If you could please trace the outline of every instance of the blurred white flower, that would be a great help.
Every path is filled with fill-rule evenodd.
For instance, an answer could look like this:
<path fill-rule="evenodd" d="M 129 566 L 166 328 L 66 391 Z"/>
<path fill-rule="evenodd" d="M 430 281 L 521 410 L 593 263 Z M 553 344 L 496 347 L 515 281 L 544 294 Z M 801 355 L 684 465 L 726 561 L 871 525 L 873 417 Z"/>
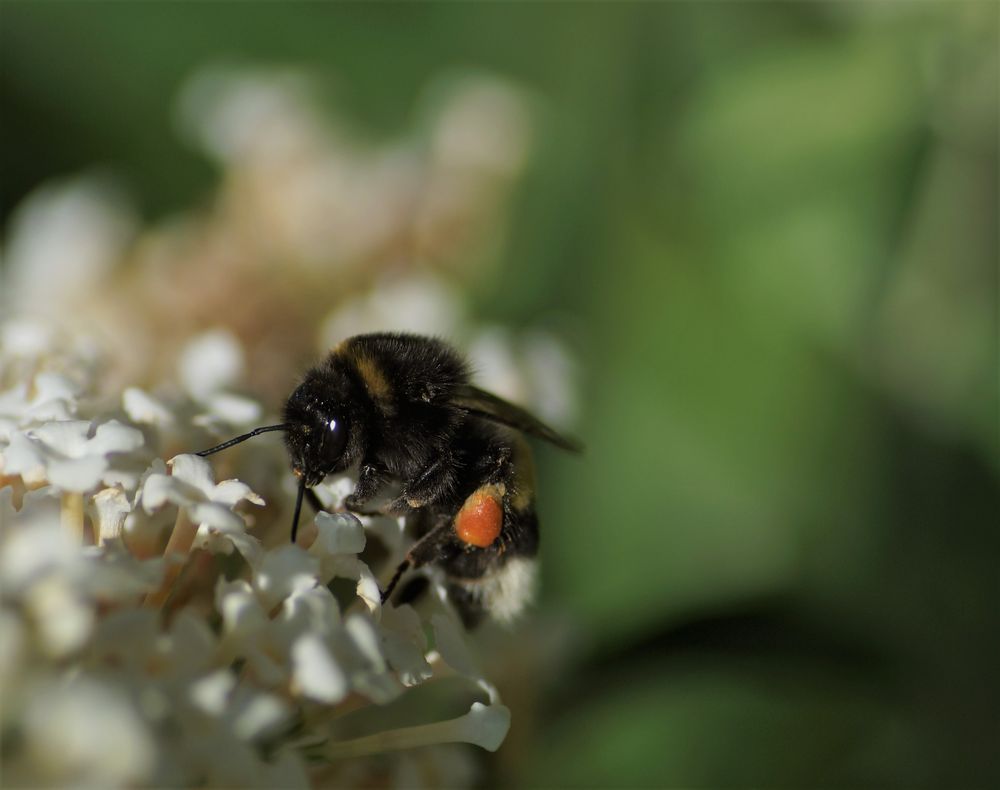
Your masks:
<path fill-rule="evenodd" d="M 125 786 L 148 780 L 156 758 L 156 749 L 152 734 L 135 707 L 120 689 L 92 678 L 78 678 L 69 682 L 52 683 L 38 687 L 32 697 L 24 716 L 24 748 L 39 778 L 56 786 L 71 783 L 78 786 Z"/>
<path fill-rule="evenodd" d="M 523 369 L 530 382 L 531 393 L 526 402 L 530 403 L 541 418 L 560 428 L 568 428 L 575 424 L 579 415 L 579 404 L 577 394 L 579 390 L 578 370 L 574 360 L 566 346 L 552 334 L 540 331 L 531 331 L 525 335 L 522 344 Z"/>
<path fill-rule="evenodd" d="M 262 412 L 260 404 L 252 399 L 228 392 L 214 392 L 204 397 L 199 403 L 203 411 L 192 420 L 193 424 L 205 427 L 218 433 L 230 426 L 241 427 L 259 422 Z"/>
<path fill-rule="evenodd" d="M 298 638 L 292 648 L 292 672 L 295 691 L 305 697 L 322 703 L 337 703 L 348 694 L 349 684 L 344 673 L 323 640 L 319 635 L 307 633 Z"/>
<path fill-rule="evenodd" d="M 116 468 L 113 456 L 127 454 L 142 447 L 145 442 L 140 431 L 113 420 L 99 424 L 91 436 L 91 422 L 78 420 L 49 421 L 35 428 L 13 433 L 9 444 L 4 450 L 4 471 L 8 474 L 19 474 L 27 483 L 38 484 L 48 482 L 66 491 L 83 492 L 93 489 L 102 481 L 109 484 L 120 482 L 134 486 L 138 481 L 138 472 L 134 465 Z"/>
<path fill-rule="evenodd" d="M 23 600 L 25 609 L 37 632 L 45 652 L 54 657 L 65 657 L 81 648 L 90 636 L 95 617 L 93 606 L 83 598 L 66 577 L 54 574 L 50 574 L 32 584 Z"/>
<path fill-rule="evenodd" d="M 243 375 L 245 364 L 243 352 L 238 340 L 230 332 L 223 330 L 215 330 L 195 337 L 182 350 L 179 363 L 179 373 L 181 381 L 186 390 L 196 399 L 203 400 L 215 393 L 238 383 Z"/>
<path fill-rule="evenodd" d="M 538 330 L 517 334 L 501 327 L 486 327 L 474 333 L 468 345 L 470 359 L 475 359 L 475 377 L 483 387 L 515 403 L 528 407 L 541 418 L 558 429 L 573 426 L 577 415 L 577 373 L 568 350 L 556 337 Z"/>
<path fill-rule="evenodd" d="M 84 291 L 103 280 L 114 268 L 135 231 L 135 219 L 121 192 L 106 179 L 88 177 L 40 188 L 18 209 L 12 218 L 3 269 L 3 301 L 10 312 L 31 313 L 58 321 L 66 319 L 62 311 Z"/>
<path fill-rule="evenodd" d="M 163 575 L 165 560 L 158 557 L 145 560 L 137 559 L 128 549 L 123 540 L 117 538 L 105 541 L 102 547 L 84 547 L 80 562 L 74 564 L 71 575 L 76 588 L 89 598 L 102 603 L 130 603 L 136 601 L 138 597 L 154 589 Z"/>
<path fill-rule="evenodd" d="M 320 345 L 325 348 L 332 347 L 347 337 L 367 332 L 384 331 L 403 331 L 443 337 L 453 336 L 465 320 L 464 312 L 456 289 L 438 276 L 428 273 L 395 278 L 379 283 L 369 291 L 343 303 L 327 316 L 320 331 Z"/>
<path fill-rule="evenodd" d="M 77 548 L 60 527 L 60 496 L 51 486 L 25 493 L 19 511 L 14 508 L 12 487 L 0 488 L 0 574 L 0 593 L 17 596 L 34 580 L 48 573 L 67 569 L 77 556 Z"/>
<path fill-rule="evenodd" d="M 178 121 L 182 133 L 196 145 L 224 163 L 233 164 L 253 157 L 278 156 L 292 152 L 311 141 L 310 131 L 317 122 L 309 110 L 312 104 L 311 87 L 303 75 L 290 71 L 267 71 L 235 67 L 217 67 L 202 71 L 187 83 L 178 101 Z"/>
<path fill-rule="evenodd" d="M 432 151 L 437 162 L 450 168 L 469 171 L 481 171 L 507 177 L 517 174 L 523 167 L 530 147 L 531 123 L 524 95 L 508 82 L 491 76 L 469 74 L 446 82 L 431 94 L 442 98 L 437 109 L 437 122 L 432 141 Z"/>
<path fill-rule="evenodd" d="M 127 387 L 122 394 L 122 406 L 129 418 L 137 424 L 148 424 L 163 428 L 171 426 L 174 422 L 174 417 L 167 405 L 138 387 Z"/>
<path fill-rule="evenodd" d="M 37 358 L 51 351 L 54 345 L 55 332 L 52 327 L 37 320 L 22 317 L 5 321 L 0 329 L 0 350 L 2 350 L 2 361 L 4 365 L 9 365 L 14 360 Z"/>
<path fill-rule="evenodd" d="M 67 377 L 50 373 L 39 373 L 29 385 L 26 381 L 0 394 L 0 444 L 8 442 L 14 431 L 38 425 L 45 422 L 70 420 L 75 414 L 75 401 L 79 388 Z"/>

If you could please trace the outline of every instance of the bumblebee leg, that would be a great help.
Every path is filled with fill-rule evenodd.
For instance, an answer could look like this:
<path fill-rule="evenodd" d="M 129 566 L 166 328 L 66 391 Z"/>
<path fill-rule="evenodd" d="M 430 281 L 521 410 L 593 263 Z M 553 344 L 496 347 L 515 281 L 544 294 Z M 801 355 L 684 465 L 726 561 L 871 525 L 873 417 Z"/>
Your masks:
<path fill-rule="evenodd" d="M 348 510 L 365 514 L 365 504 L 375 496 L 385 479 L 385 472 L 373 464 L 363 464 L 360 469 L 359 476 L 354 492 L 345 498 L 344 505 Z"/>
<path fill-rule="evenodd" d="M 452 526 L 450 519 L 445 519 L 440 522 L 411 547 L 383 591 L 381 599 L 383 603 L 387 601 L 403 575 L 408 569 L 415 569 L 443 558 L 449 554 L 448 547 L 454 544 Z"/>
<path fill-rule="evenodd" d="M 403 574 L 407 570 L 411 567 L 410 561 L 404 558 L 404 561 L 398 566 L 389 582 L 383 590 L 381 594 L 381 603 L 385 604 L 394 590 Z"/>
<path fill-rule="evenodd" d="M 454 483 L 453 460 L 449 455 L 440 458 L 425 469 L 414 479 L 406 483 L 401 494 L 386 507 L 387 512 L 402 513 L 423 507 L 432 502 L 438 501 L 442 496 L 450 492 Z"/>

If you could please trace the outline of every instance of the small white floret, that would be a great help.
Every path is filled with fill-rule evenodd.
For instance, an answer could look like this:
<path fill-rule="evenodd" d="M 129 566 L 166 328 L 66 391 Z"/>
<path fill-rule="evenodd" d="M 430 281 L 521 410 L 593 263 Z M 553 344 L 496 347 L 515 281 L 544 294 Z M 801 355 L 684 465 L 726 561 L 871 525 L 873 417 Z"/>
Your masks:
<path fill-rule="evenodd" d="M 201 334 L 189 342 L 182 351 L 179 364 L 180 377 L 185 388 L 192 396 L 199 400 L 207 398 L 212 394 L 237 383 L 243 375 L 245 364 L 242 347 L 236 337 L 226 330 L 216 330 Z"/>
<path fill-rule="evenodd" d="M 314 634 L 306 633 L 301 636 L 292 647 L 291 655 L 293 668 L 293 677 L 295 688 L 305 697 L 328 704 L 336 703 L 345 697 L 349 688 L 347 679 L 322 638 Z"/>

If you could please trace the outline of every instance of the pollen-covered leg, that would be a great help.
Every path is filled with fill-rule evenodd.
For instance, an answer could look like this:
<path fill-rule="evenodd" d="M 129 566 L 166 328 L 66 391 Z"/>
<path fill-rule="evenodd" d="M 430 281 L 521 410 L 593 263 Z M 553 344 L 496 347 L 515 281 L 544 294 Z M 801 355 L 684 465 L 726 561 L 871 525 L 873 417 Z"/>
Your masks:
<path fill-rule="evenodd" d="M 455 532 L 460 541 L 467 545 L 483 549 L 490 547 L 500 535 L 503 527 L 504 519 L 503 498 L 506 490 L 503 483 L 482 486 L 469 496 L 455 517 L 454 522 Z"/>

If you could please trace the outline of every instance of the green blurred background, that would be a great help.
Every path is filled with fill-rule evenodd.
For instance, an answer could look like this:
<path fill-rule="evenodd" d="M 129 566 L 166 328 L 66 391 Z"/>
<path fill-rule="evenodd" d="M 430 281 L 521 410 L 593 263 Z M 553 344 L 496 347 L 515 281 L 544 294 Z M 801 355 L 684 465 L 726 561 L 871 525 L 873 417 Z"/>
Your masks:
<path fill-rule="evenodd" d="M 5 221 L 33 187 L 99 165 L 122 177 L 149 222 L 199 202 L 219 177 L 212 164 L 178 137 L 173 115 L 178 90 L 199 67 L 224 62 L 291 65 L 313 75 L 368 135 L 388 135 L 410 124 L 419 92 L 437 74 L 472 68 L 508 79 L 529 93 L 537 110 L 535 152 L 513 198 L 502 266 L 468 293 L 475 317 L 518 327 L 552 314 L 573 315 L 572 342 L 583 372 L 582 460 L 541 449 L 545 592 L 539 614 L 512 639 L 490 631 L 482 636 L 514 721 L 507 745 L 486 765 L 486 786 L 689 787 L 1000 786 L 1000 716 L 998 377 L 998 4 L 990 2 L 792 3 L 298 4 L 18 3 L 0 3 L 0 199 Z"/>

